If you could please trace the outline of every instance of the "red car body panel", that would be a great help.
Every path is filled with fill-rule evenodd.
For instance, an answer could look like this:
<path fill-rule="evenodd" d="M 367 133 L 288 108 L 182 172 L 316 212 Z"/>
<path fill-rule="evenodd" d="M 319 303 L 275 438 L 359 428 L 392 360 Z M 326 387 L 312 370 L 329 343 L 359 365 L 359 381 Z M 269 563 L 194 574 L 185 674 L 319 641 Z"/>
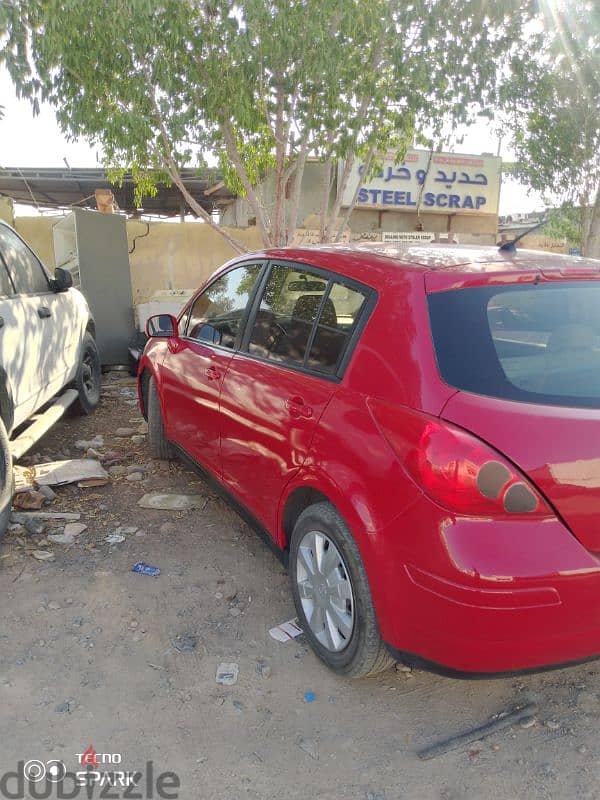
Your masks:
<path fill-rule="evenodd" d="M 156 378 L 167 435 L 213 475 L 256 518 L 280 548 L 287 547 L 284 525 L 287 502 L 301 489 L 312 488 L 329 498 L 347 522 L 363 558 L 383 638 L 394 652 L 408 653 L 454 670 L 484 673 L 540 667 L 600 655 L 600 433 L 600 410 L 539 405 L 480 396 L 446 385 L 438 371 L 427 308 L 427 294 L 457 288 L 600 277 L 600 263 L 524 251 L 513 255 L 492 250 L 449 246 L 403 249 L 284 248 L 258 254 L 258 258 L 312 265 L 362 283 L 378 292 L 375 305 L 340 381 L 180 338 L 150 340 L 140 363 L 140 398 L 143 407 L 143 377 L 147 372 Z M 531 518 L 455 514 L 441 507 L 415 481 L 382 432 L 370 408 L 374 399 L 450 422 L 478 437 L 519 469 L 551 507 L 547 516 Z M 257 253 L 225 264 L 221 271 L 256 258 Z"/>

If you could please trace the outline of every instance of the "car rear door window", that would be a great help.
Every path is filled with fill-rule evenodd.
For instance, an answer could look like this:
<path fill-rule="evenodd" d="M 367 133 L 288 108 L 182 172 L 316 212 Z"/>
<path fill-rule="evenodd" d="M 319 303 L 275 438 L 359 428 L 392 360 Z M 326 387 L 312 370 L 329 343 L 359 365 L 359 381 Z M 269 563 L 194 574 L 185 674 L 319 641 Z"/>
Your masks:
<path fill-rule="evenodd" d="M 296 267 L 277 265 L 272 266 L 255 318 L 248 345 L 249 353 L 266 359 L 298 366 L 325 373 L 335 373 L 366 301 L 367 292 L 331 278 Z"/>
<path fill-rule="evenodd" d="M 323 373 L 334 373 L 348 344 L 350 338 L 366 301 L 366 293 L 355 288 L 333 281 L 319 319 L 306 363 L 309 368 Z"/>
<path fill-rule="evenodd" d="M 18 294 L 36 294 L 49 292 L 48 278 L 39 260 L 21 239 L 8 227 L 0 226 L 0 247 L 4 261 L 9 272 Z"/>
<path fill-rule="evenodd" d="M 262 268 L 262 264 L 251 264 L 235 268 L 222 275 L 212 283 L 196 298 L 190 310 L 185 334 L 187 338 L 218 345 L 230 349 L 234 350 L 246 310 Z"/>

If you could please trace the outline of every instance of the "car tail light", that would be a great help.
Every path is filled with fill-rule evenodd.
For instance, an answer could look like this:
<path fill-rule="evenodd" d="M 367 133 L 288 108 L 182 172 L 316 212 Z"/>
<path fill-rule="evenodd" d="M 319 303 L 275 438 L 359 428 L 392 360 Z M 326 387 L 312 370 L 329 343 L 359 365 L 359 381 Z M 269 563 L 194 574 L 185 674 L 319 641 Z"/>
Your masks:
<path fill-rule="evenodd" d="M 551 517 L 555 514 L 524 475 L 512 464 L 490 446 L 465 430 L 437 418 L 375 400 L 369 400 L 369 407 L 378 426 L 411 477 L 425 494 L 441 506 L 455 513 L 471 516 L 485 516 L 504 517 L 516 515 L 531 517 Z"/>

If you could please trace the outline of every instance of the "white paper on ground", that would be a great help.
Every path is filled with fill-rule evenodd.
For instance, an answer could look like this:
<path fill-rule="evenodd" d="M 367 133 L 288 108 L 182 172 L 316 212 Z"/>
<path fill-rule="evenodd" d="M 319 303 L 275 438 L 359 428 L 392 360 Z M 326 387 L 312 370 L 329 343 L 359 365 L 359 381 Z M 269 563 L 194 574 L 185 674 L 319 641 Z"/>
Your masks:
<path fill-rule="evenodd" d="M 294 638 L 303 633 L 303 632 L 297 623 L 297 619 L 292 619 L 274 627 L 269 630 L 269 634 L 277 641 L 284 643 Z"/>
<path fill-rule="evenodd" d="M 71 459 L 35 465 L 29 469 L 29 477 L 39 485 L 45 485 L 50 486 L 67 484 L 94 478 L 108 479 L 108 473 L 96 459 Z"/>

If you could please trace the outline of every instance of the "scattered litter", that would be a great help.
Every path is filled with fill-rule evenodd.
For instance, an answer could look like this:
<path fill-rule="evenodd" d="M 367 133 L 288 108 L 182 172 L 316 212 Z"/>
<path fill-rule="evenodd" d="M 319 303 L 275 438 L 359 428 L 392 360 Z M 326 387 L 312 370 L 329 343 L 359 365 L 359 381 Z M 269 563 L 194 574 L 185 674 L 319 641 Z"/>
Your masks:
<path fill-rule="evenodd" d="M 198 637 L 192 634 L 179 634 L 171 640 L 173 647 L 181 653 L 187 653 L 192 652 L 196 649 L 198 642 Z"/>
<path fill-rule="evenodd" d="M 100 487 L 104 486 L 108 484 L 108 478 L 90 478 L 78 482 L 78 488 L 87 488 Z"/>
<path fill-rule="evenodd" d="M 162 493 L 150 493 L 145 495 L 138 501 L 138 505 L 143 508 L 179 511 L 183 510 L 202 509 L 206 506 L 209 499 L 202 495 L 189 495 Z"/>
<path fill-rule="evenodd" d="M 112 545 L 117 544 L 124 542 L 126 537 L 119 533 L 115 532 L 105 536 L 105 540 L 107 543 Z"/>
<path fill-rule="evenodd" d="M 147 564 L 143 562 L 137 562 L 131 569 L 131 571 L 136 573 L 154 577 L 159 575 L 161 571 L 160 568 L 153 566 Z"/>
<path fill-rule="evenodd" d="M 32 550 L 32 556 L 36 559 L 40 561 L 50 561 L 54 560 L 55 556 L 53 552 L 41 550 Z"/>
<path fill-rule="evenodd" d="M 309 738 L 299 737 L 296 741 L 298 747 L 306 753 L 312 758 L 316 760 L 319 758 L 318 753 L 317 745 L 315 741 Z"/>
<path fill-rule="evenodd" d="M 227 662 L 223 662 L 219 664 L 216 673 L 216 683 L 224 685 L 233 685 L 237 682 L 239 673 L 239 665 L 234 662 L 229 663 Z"/>
<path fill-rule="evenodd" d="M 272 668 L 267 662 L 263 660 L 259 660 L 256 666 L 256 670 L 257 674 L 266 679 L 270 678 L 272 674 Z"/>
<path fill-rule="evenodd" d="M 269 633 L 274 640 L 284 643 L 298 636 L 303 633 L 302 629 L 298 626 L 297 618 L 290 620 L 282 623 L 270 629 Z"/>
<path fill-rule="evenodd" d="M 55 706 L 55 712 L 60 713 L 71 713 L 74 707 L 73 701 L 67 700 Z"/>
<path fill-rule="evenodd" d="M 129 482 L 140 482 L 142 481 L 144 476 L 141 472 L 135 472 L 126 475 L 126 480 Z"/>
<path fill-rule="evenodd" d="M 304 702 L 309 703 L 313 702 L 316 698 L 316 693 L 312 691 L 308 691 L 304 693 Z"/>
<path fill-rule="evenodd" d="M 39 485 L 62 485 L 97 478 L 108 479 L 108 474 L 101 464 L 96 460 L 90 459 L 72 459 L 41 464 L 31 467 L 33 480 Z"/>
<path fill-rule="evenodd" d="M 511 711 L 502 712 L 486 723 L 463 733 L 457 734 L 436 744 L 424 748 L 417 753 L 422 760 L 428 760 L 457 748 L 462 745 L 477 741 L 512 725 L 521 722 L 526 718 L 532 718 L 539 711 L 535 704 L 531 703 L 516 708 Z"/>
<path fill-rule="evenodd" d="M 242 713 L 244 710 L 244 706 L 242 702 L 238 700 L 234 699 L 233 701 L 232 699 L 232 705 L 234 709 L 237 713 Z"/>
<path fill-rule="evenodd" d="M 153 669 L 156 670 L 162 671 L 166 671 L 166 668 L 162 666 L 154 664 L 150 662 L 147 662 L 147 665 Z"/>
<path fill-rule="evenodd" d="M 19 492 L 15 497 L 13 503 L 14 507 L 25 510 L 40 510 L 46 499 L 42 493 L 32 489 L 27 491 Z"/>
<path fill-rule="evenodd" d="M 15 523 L 26 524 L 26 521 L 34 519 L 61 520 L 77 520 L 81 518 L 81 514 L 77 512 L 38 512 L 27 513 L 17 512 L 11 512 L 11 522 Z"/>

